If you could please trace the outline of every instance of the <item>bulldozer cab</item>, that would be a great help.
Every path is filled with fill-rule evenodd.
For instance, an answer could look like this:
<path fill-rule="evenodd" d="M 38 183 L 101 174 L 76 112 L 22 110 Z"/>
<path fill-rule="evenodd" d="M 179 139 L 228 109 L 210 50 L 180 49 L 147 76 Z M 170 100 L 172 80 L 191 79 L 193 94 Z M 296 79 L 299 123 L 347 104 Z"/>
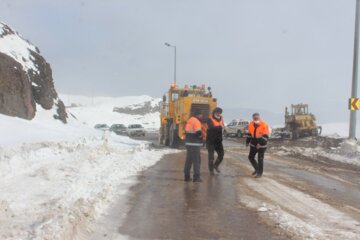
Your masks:
<path fill-rule="evenodd" d="M 309 114 L 309 111 L 308 104 L 297 104 L 295 105 L 291 105 L 291 114 L 294 115 L 304 115 Z"/>

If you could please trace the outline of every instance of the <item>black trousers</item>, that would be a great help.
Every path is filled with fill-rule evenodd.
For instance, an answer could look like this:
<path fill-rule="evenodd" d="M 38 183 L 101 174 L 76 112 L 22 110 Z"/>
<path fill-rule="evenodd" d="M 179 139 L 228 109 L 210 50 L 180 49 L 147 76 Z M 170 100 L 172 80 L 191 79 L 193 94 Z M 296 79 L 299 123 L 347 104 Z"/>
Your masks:
<path fill-rule="evenodd" d="M 209 170 L 211 173 L 214 169 L 214 167 L 218 167 L 221 163 L 223 161 L 224 155 L 224 150 L 222 142 L 219 143 L 207 142 L 208 156 L 208 164 Z M 215 155 L 215 151 L 217 154 L 217 158 L 214 164 Z"/>
<path fill-rule="evenodd" d="M 193 164 L 193 179 L 196 180 L 200 179 L 200 167 L 201 163 L 200 146 L 186 146 L 187 152 L 187 154 L 184 169 L 184 175 L 185 179 L 190 179 L 190 172 Z"/>
<path fill-rule="evenodd" d="M 264 156 L 266 149 L 267 148 L 262 148 L 256 149 L 256 147 L 254 147 L 250 146 L 250 150 L 248 158 L 250 162 L 254 168 L 257 173 L 261 175 L 263 172 L 263 164 Z M 258 155 L 258 161 L 255 160 L 255 156 Z"/>

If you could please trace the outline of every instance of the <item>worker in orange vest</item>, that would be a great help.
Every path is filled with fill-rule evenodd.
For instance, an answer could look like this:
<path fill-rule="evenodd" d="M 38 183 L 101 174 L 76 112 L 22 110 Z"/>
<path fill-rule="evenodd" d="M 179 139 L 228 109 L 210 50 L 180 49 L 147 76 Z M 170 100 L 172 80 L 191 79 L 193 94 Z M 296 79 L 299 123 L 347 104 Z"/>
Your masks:
<path fill-rule="evenodd" d="M 269 127 L 267 123 L 261 119 L 259 113 L 254 113 L 252 116 L 254 120 L 250 122 L 248 128 L 249 135 L 246 141 L 246 145 L 249 146 L 250 144 L 250 150 L 248 158 L 255 170 L 252 175 L 258 178 L 262 176 L 263 172 L 263 165 L 264 155 L 266 150 L 269 137 Z M 256 155 L 258 156 L 258 161 L 254 160 Z"/>
<path fill-rule="evenodd" d="M 208 165 L 210 173 L 212 176 L 214 174 L 214 170 L 215 168 L 216 172 L 220 173 L 219 166 L 220 165 L 222 161 L 224 156 L 223 139 L 223 135 L 224 121 L 222 115 L 223 110 L 220 108 L 215 108 L 212 113 L 207 120 L 207 134 L 206 140 L 208 152 Z M 217 158 L 214 164 L 214 160 L 215 158 L 214 154 L 216 150 L 217 156 Z"/>
<path fill-rule="evenodd" d="M 200 165 L 201 163 L 200 150 L 203 144 L 202 127 L 202 120 L 203 116 L 201 112 L 198 110 L 194 112 L 193 116 L 189 118 L 185 126 L 185 131 L 186 139 L 185 143 L 187 151 L 187 154 L 184 169 L 184 181 L 189 182 L 191 181 L 196 182 L 202 182 L 200 175 Z M 193 180 L 190 176 L 190 171 L 193 164 Z"/>

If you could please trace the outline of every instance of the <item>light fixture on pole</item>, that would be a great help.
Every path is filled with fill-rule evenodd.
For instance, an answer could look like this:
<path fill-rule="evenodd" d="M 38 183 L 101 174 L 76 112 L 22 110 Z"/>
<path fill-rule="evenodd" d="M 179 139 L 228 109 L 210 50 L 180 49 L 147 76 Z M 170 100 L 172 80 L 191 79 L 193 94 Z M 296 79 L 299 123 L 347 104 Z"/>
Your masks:
<path fill-rule="evenodd" d="M 174 45 L 168 44 L 170 43 L 166 43 L 164 44 L 168 47 L 170 47 L 174 48 L 174 83 L 176 86 L 176 65 L 177 57 L 176 46 Z"/>

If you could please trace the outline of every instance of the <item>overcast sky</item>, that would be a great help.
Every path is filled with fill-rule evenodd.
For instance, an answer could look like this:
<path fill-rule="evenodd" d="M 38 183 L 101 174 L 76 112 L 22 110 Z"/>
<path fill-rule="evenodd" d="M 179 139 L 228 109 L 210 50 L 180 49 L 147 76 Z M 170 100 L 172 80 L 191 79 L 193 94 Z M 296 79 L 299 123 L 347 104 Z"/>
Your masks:
<path fill-rule="evenodd" d="M 166 91 L 173 77 L 173 50 L 165 46 L 164 42 L 175 44 L 178 49 L 178 84 L 199 84 L 204 83 L 211 86 L 221 105 L 227 107 L 242 107 L 264 109 L 274 112 L 282 112 L 284 107 L 292 103 L 303 102 L 311 104 L 312 112 L 317 113 L 323 121 L 331 122 L 329 118 L 334 114 L 334 119 L 348 119 L 347 100 L 350 94 L 354 30 L 355 0 L 162 0 L 63 0 L 59 1 L 45 0 L 0 0 L 0 20 L 8 24 L 17 30 L 26 38 L 39 47 L 44 56 L 52 65 L 55 83 L 59 92 L 76 94 L 121 96 L 146 94 L 159 97 Z"/>

